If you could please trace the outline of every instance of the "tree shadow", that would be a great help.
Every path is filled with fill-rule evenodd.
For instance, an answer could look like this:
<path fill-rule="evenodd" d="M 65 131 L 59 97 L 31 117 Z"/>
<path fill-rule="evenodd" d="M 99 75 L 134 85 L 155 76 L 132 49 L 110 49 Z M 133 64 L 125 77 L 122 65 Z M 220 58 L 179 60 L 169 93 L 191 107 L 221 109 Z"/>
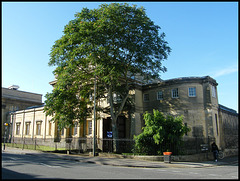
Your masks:
<path fill-rule="evenodd" d="M 6 168 L 2 168 L 2 179 L 38 179 L 36 178 L 38 175 L 29 174 L 21 173 L 10 170 Z"/>

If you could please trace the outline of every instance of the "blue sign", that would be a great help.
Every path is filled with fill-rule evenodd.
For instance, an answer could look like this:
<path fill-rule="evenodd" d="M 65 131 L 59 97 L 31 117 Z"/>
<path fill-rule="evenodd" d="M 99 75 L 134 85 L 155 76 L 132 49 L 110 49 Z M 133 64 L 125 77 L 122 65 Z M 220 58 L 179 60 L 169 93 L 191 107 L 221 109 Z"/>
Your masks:
<path fill-rule="evenodd" d="M 108 138 L 112 138 L 112 131 L 107 131 L 107 136 Z"/>

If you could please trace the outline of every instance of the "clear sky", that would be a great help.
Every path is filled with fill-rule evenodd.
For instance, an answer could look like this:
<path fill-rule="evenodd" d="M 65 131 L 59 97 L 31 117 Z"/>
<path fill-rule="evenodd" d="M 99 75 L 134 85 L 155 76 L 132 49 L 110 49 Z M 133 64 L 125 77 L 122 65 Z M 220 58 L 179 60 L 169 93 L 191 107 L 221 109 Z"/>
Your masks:
<path fill-rule="evenodd" d="M 146 10 L 148 17 L 161 27 L 161 32 L 165 32 L 167 40 L 172 51 L 168 59 L 162 63 L 167 67 L 168 71 L 160 76 L 163 80 L 181 77 L 196 76 L 204 76 L 208 75 L 214 78 L 218 83 L 218 95 L 219 103 L 223 105 L 238 111 L 238 2 L 135 2 L 128 2 L 130 4 L 136 4 L 138 7 L 143 6 Z M 14 84 L 20 86 L 19 90 L 42 94 L 44 102 L 44 97 L 47 92 L 51 92 L 52 88 L 48 83 L 54 79 L 52 72 L 55 68 L 48 66 L 50 50 L 55 41 L 62 36 L 64 27 L 69 21 L 74 19 L 74 14 L 81 11 L 85 7 L 90 9 L 95 8 L 105 2 L 35 2 L 31 3 L 27 2 L 2 2 L 2 87 L 8 87 Z"/>

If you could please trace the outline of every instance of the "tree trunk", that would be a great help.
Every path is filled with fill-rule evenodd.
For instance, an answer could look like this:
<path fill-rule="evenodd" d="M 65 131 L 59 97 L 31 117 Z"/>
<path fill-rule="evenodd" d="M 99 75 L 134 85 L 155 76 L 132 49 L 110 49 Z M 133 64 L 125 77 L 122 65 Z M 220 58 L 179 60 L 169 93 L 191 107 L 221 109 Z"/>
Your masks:
<path fill-rule="evenodd" d="M 118 130 L 116 122 L 116 119 L 114 122 L 112 119 L 112 126 L 113 140 L 113 152 L 114 152 L 118 153 L 119 149 L 118 138 Z"/>
<path fill-rule="evenodd" d="M 118 110 L 115 110 L 114 108 L 113 99 L 113 95 L 112 88 L 110 85 L 109 90 L 109 96 L 110 110 L 112 121 L 112 126 L 113 142 L 113 148 L 114 152 L 118 152 L 119 150 L 118 132 L 117 123 L 118 116 L 120 115 L 124 106 L 129 94 L 129 90 L 127 94 L 122 101 L 121 105 Z"/>

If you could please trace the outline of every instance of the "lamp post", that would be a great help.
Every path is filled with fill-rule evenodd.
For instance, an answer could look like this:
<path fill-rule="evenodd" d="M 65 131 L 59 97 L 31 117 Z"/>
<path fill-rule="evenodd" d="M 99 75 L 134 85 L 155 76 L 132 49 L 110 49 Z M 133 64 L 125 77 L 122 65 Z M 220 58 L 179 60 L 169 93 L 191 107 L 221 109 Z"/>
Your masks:
<path fill-rule="evenodd" d="M 94 88 L 94 116 L 93 131 L 93 156 L 96 156 L 96 73 L 95 73 Z"/>
<path fill-rule="evenodd" d="M 4 132 L 4 141 L 3 150 L 5 150 L 5 146 L 7 134 L 7 127 L 9 124 L 8 123 L 4 123 L 5 128 L 3 129 L 5 129 Z"/>

